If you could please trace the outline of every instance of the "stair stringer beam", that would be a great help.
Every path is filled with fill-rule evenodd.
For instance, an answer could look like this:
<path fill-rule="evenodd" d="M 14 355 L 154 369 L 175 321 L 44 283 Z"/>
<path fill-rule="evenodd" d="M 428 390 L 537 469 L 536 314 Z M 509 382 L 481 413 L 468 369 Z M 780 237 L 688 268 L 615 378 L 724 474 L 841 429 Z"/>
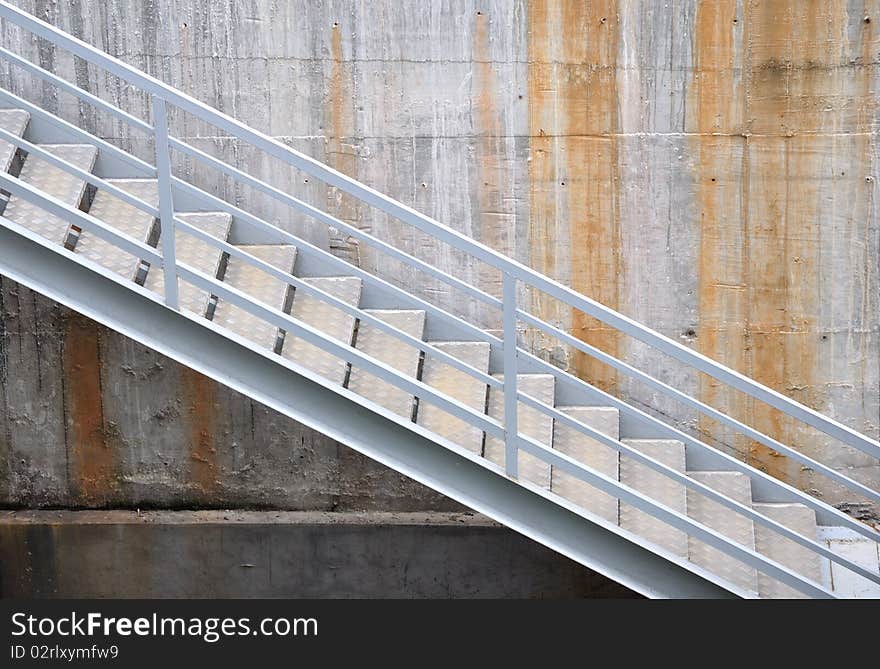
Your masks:
<path fill-rule="evenodd" d="M 168 309 L 141 287 L 124 285 L 122 280 L 95 264 L 82 264 L 74 254 L 59 247 L 53 249 L 33 237 L 0 226 L 0 274 L 42 294 L 209 377 L 373 459 L 650 598 L 715 598 L 736 596 L 709 573 L 674 557 L 658 554 L 637 543 L 637 538 L 597 518 L 586 516 L 553 501 L 549 497 L 497 474 L 461 449 L 442 448 L 421 429 L 406 427 L 406 422 L 389 412 L 378 413 L 361 405 L 364 401 L 346 390 L 332 390 L 325 382 L 298 373 L 291 364 L 262 353 L 243 339 L 228 338 L 212 323 Z M 344 422 L 337 419 L 342 414 L 349 418 Z"/>

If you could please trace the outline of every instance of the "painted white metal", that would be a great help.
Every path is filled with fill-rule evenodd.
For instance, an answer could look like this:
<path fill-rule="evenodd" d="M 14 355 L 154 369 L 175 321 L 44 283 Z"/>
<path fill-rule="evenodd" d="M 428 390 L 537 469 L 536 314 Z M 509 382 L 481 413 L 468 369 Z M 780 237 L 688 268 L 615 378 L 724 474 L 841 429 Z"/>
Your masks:
<path fill-rule="evenodd" d="M 619 480 L 619 455 L 617 451 L 585 435 L 574 428 L 559 421 L 554 421 L 553 448 L 603 474 L 615 480 Z M 581 507 L 589 510 L 616 524 L 619 520 L 618 499 L 593 487 L 586 483 L 559 470 L 553 469 L 551 477 L 551 490 Z M 619 440 L 619 411 L 610 407 L 559 407 L 560 411 L 576 420 L 605 434 L 615 440 Z"/>
<path fill-rule="evenodd" d="M 157 169 L 159 197 L 160 225 L 162 243 L 165 303 L 171 308 L 176 310 L 180 308 L 176 255 L 176 236 L 174 230 L 174 205 L 171 184 L 170 148 L 168 142 L 167 111 L 164 99 L 154 95 L 152 99 L 152 109 L 155 128 L 155 157 Z"/>
<path fill-rule="evenodd" d="M 484 457 L 510 472 L 510 467 L 507 467 L 506 458 L 516 456 L 518 460 L 516 470 L 519 479 L 532 483 L 546 489 L 550 489 L 550 464 L 527 453 L 514 449 L 511 454 L 505 441 L 487 435 L 484 447 Z M 516 424 L 519 432 L 549 447 L 553 441 L 553 418 L 520 402 L 516 402 L 517 419 Z M 555 382 L 553 376 L 534 374 L 519 374 L 516 385 L 523 394 L 549 405 L 554 405 Z M 488 415 L 506 425 L 507 408 L 506 386 L 503 390 L 489 389 Z"/>
<path fill-rule="evenodd" d="M 763 554 L 818 583 L 822 582 L 821 558 L 817 554 L 785 537 L 779 535 L 760 524 L 755 524 L 756 549 Z M 817 536 L 817 527 L 814 513 L 802 504 L 766 504 L 754 503 L 754 509 L 805 536 Z M 761 597 L 770 598 L 801 598 L 805 596 L 796 590 L 778 582 L 763 573 L 758 573 L 758 586 Z"/>
<path fill-rule="evenodd" d="M 248 294 L 253 299 L 282 311 L 285 310 L 290 286 L 239 257 L 229 257 L 222 281 Z M 212 320 L 219 325 L 223 326 L 265 348 L 275 351 L 280 329 L 223 300 L 219 300 Z M 249 245 L 244 247 L 248 254 L 255 257 L 287 274 L 292 273 L 295 261 L 296 247 L 288 245 Z"/>
<path fill-rule="evenodd" d="M 26 111 L 19 109 L 0 109 L 0 131 L 8 133 L 14 137 L 21 137 L 23 134 L 29 119 L 29 115 Z M 0 142 L 0 171 L 7 172 L 9 169 L 16 151 L 16 146 L 9 141 L 4 140 Z"/>
<path fill-rule="evenodd" d="M 184 263 L 197 270 L 212 277 L 216 277 L 219 272 L 222 254 L 217 247 L 189 234 L 187 230 L 175 229 L 175 249 L 178 263 Z M 231 217 L 221 212 L 206 212 L 178 214 L 176 218 L 204 231 L 207 238 L 226 239 L 231 225 Z M 178 295 L 181 308 L 200 316 L 206 316 L 209 304 L 210 293 L 190 283 L 183 281 L 179 287 Z M 165 295 L 165 274 L 151 266 L 144 284 L 146 288 L 159 295 Z M 157 249 L 161 251 L 165 242 L 164 235 L 161 235 Z"/>
<path fill-rule="evenodd" d="M 356 338 L 356 348 L 365 354 L 383 362 L 404 374 L 416 378 L 418 373 L 421 355 L 420 349 L 401 342 L 396 338 L 370 323 L 360 321 Z M 350 390 L 405 418 L 411 418 L 414 410 L 414 397 L 384 380 L 362 369 L 356 365 L 352 365 L 348 386 Z M 370 314 L 419 339 L 423 337 L 425 324 L 425 312 L 418 310 L 367 310 Z"/>
<path fill-rule="evenodd" d="M 455 399 L 475 411 L 485 413 L 487 386 L 444 362 L 438 361 L 429 351 L 425 356 L 422 377 L 422 381 L 444 395 Z M 479 456 L 482 452 L 483 432 L 478 426 L 452 416 L 428 399 L 424 400 L 420 399 L 417 418 L 418 424 Z M 432 342 L 434 348 L 450 354 L 485 372 L 489 366 L 489 345 L 481 342 Z"/>
<path fill-rule="evenodd" d="M 880 574 L 880 552 L 876 543 L 869 541 L 846 528 L 838 527 L 818 527 L 819 540 L 827 544 L 834 553 L 847 559 L 872 574 Z M 880 599 L 880 584 L 838 563 L 830 562 L 830 579 L 833 590 L 838 597 Z"/>
<path fill-rule="evenodd" d="M 350 346 L 353 338 L 355 321 L 354 317 L 308 294 L 295 292 L 292 311 L 294 318 L 313 327 L 323 333 L 328 337 Z M 282 350 L 283 356 L 341 385 L 346 378 L 347 361 L 329 353 L 295 335 L 287 333 Z M 352 277 L 309 278 L 308 282 L 352 305 L 356 305 L 360 302 L 361 284 L 360 280 Z"/>
<path fill-rule="evenodd" d="M 156 217 L 133 206 L 104 190 L 97 190 L 88 214 L 112 226 L 115 229 L 146 244 L 150 241 Z M 136 279 L 139 268 L 143 262 L 141 258 L 122 251 L 110 242 L 93 233 L 85 231 L 78 236 L 74 250 L 97 263 L 114 271 L 131 280 Z M 156 180 L 150 179 L 109 180 L 114 186 L 127 192 L 148 203 L 158 202 L 158 188 Z"/>
<path fill-rule="evenodd" d="M 27 158 L 19 176 L 21 182 L 68 205 L 78 206 L 85 190 L 84 181 L 35 156 Z M 4 212 L 3 216 L 59 244 L 64 244 L 68 234 L 69 221 L 56 215 L 48 215 L 37 203 L 14 194 L 10 199 Z M 43 149 L 83 169 L 90 170 L 95 162 L 96 150 L 89 145 L 70 145 L 43 145 Z"/>
<path fill-rule="evenodd" d="M 753 521 L 692 490 L 688 489 L 687 494 L 687 510 L 689 515 L 703 524 L 714 529 L 739 544 L 753 550 L 755 549 L 755 537 Z M 756 570 L 693 536 L 688 536 L 688 554 L 690 560 L 709 569 L 742 588 L 757 593 L 758 589 Z M 749 478 L 738 472 L 692 472 L 688 475 L 744 505 L 751 505 L 752 499 Z"/>
<path fill-rule="evenodd" d="M 682 514 L 687 512 L 687 496 L 685 487 L 626 455 L 620 457 L 620 481 L 650 498 Z M 620 523 L 622 527 L 648 539 L 678 555 L 688 556 L 688 535 L 681 530 L 672 528 L 651 515 L 636 507 L 622 502 L 620 506 Z M 685 457 L 684 444 L 674 440 L 623 440 L 623 443 L 645 454 L 678 472 L 685 472 Z"/>

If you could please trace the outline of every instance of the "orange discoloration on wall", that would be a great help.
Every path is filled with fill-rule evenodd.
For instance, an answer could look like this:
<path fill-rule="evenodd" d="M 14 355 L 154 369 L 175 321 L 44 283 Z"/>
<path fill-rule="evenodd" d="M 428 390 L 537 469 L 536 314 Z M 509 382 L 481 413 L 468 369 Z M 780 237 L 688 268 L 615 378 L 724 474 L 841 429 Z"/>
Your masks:
<path fill-rule="evenodd" d="M 848 30 L 854 22 L 845 4 L 791 0 L 741 3 L 714 1 L 697 5 L 694 78 L 689 91 L 689 110 L 699 162 L 695 177 L 700 208 L 699 350 L 808 405 L 823 410 L 823 384 L 832 380 L 820 378 L 822 338 L 818 323 L 822 285 L 823 195 L 837 177 L 829 170 L 837 136 L 869 135 L 875 114 L 870 69 L 862 66 L 848 67 Z M 809 452 L 816 437 L 769 407 L 705 378 L 701 380 L 701 398 L 776 439 Z M 792 484 L 808 488 L 810 472 L 761 445 L 729 434 L 722 436 L 755 465 Z M 869 139 L 862 157 L 847 153 L 846 160 L 857 163 L 867 159 Z M 871 62 L 871 50 L 862 41 L 862 64 Z M 741 85 L 738 80 L 737 53 L 743 60 Z M 740 20 L 744 25 L 738 42 L 735 27 Z M 700 427 L 721 434 L 707 421 Z"/>
<path fill-rule="evenodd" d="M 617 57 L 620 27 L 617 1 L 584 3 L 573 0 L 547 0 L 529 5 L 530 187 L 532 265 L 540 271 L 569 282 L 573 288 L 615 309 L 618 305 L 622 278 L 619 189 Z M 540 295 L 532 307 L 545 318 L 569 323 L 574 336 L 618 356 L 620 333 L 576 311 L 567 314 Z M 612 389 L 617 385 L 614 371 L 575 351 L 570 365 L 573 372 L 604 389 Z"/>
<path fill-rule="evenodd" d="M 502 123 L 498 107 L 499 102 L 497 74 L 493 66 L 490 45 L 490 25 L 491 17 L 486 11 L 475 14 L 474 39 L 474 68 L 475 108 L 474 120 L 478 137 L 476 147 L 477 191 L 478 212 L 473 234 L 485 244 L 505 254 L 513 255 L 515 251 L 513 240 L 514 230 L 513 216 L 506 210 L 504 200 L 510 184 L 504 182 L 509 175 L 504 170 L 504 144 Z M 484 290 L 499 297 L 502 293 L 500 273 L 481 264 L 478 285 Z"/>
<path fill-rule="evenodd" d="M 354 135 L 354 87 L 351 71 L 346 69 L 343 51 L 341 27 L 335 21 L 331 28 L 330 42 L 331 50 L 330 74 L 325 109 L 325 126 L 327 134 L 327 162 L 335 169 L 356 179 L 358 175 L 357 155 L 349 140 Z M 328 191 L 328 210 L 341 220 L 359 227 L 360 211 L 356 201 L 332 186 Z M 345 249 L 355 262 L 358 258 L 357 243 L 351 239 L 346 239 L 337 243 Z"/>
<path fill-rule="evenodd" d="M 216 440 L 216 432 L 217 419 L 215 402 L 216 388 L 215 382 L 190 368 L 181 367 L 183 410 L 187 433 L 189 440 L 190 464 L 189 479 L 198 492 L 206 494 L 213 492 L 219 487 Z"/>
<path fill-rule="evenodd" d="M 75 505 L 98 506 L 108 503 L 117 484 L 117 455 L 105 438 L 102 397 L 100 349 L 97 326 L 86 318 L 72 315 L 66 322 L 63 362 L 66 412 L 67 416 L 68 462 L 71 494 Z"/>
<path fill-rule="evenodd" d="M 744 180 L 743 159 L 744 138 L 733 134 L 742 130 L 742 88 L 736 76 L 737 44 L 735 40 L 738 24 L 736 0 L 700 3 L 697 8 L 694 37 L 694 76 L 689 92 L 688 109 L 693 132 L 691 143 L 697 155 L 696 193 L 699 210 L 700 242 L 698 260 L 699 349 L 705 354 L 737 369 L 745 369 L 748 345 L 746 330 L 745 240 L 746 218 L 743 209 Z M 742 414 L 741 397 L 732 396 L 709 377 L 701 377 L 701 397 L 708 403 L 731 412 Z M 711 433 L 715 425 L 703 418 L 700 429 Z"/>

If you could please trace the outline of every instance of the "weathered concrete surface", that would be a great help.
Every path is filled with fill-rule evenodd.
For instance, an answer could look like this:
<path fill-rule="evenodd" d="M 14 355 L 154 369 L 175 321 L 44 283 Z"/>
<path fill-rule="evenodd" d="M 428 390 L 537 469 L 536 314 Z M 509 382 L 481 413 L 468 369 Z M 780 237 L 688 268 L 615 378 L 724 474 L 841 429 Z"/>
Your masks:
<path fill-rule="evenodd" d="M 27 512 L 0 512 L 0 597 L 218 597 L 475 598 L 498 597 L 571 599 L 591 597 L 636 597 L 631 591 L 483 517 L 469 514 L 392 513 L 190 512 Z"/>
<path fill-rule="evenodd" d="M 876 438 L 880 432 L 880 229 L 876 202 L 880 1 L 876 0 L 683 0 L 672 4 L 623 0 L 455 0 L 427 3 L 273 0 L 21 0 L 18 4 L 140 68 L 500 250 Z M 570 310 L 532 294 L 534 312 L 873 486 L 880 481 L 878 461 L 836 446 L 737 393 L 732 393 Z M 189 117 L 173 116 L 174 133 L 299 196 L 498 294 L 498 276 L 417 233 L 245 148 Z M 662 413 L 758 466 L 837 503 L 856 501 L 802 467 L 739 438 L 543 337 L 528 333 L 538 351 L 597 384 Z M 64 495 L 57 452 L 63 442 L 75 463 L 78 451 L 58 428 L 58 390 L 31 373 L 9 385 L 13 410 L 29 400 L 43 412 L 15 438 L 39 475 L 29 485 L 42 494 Z M 212 448 L 222 451 L 248 438 L 236 431 L 249 403 L 175 372 L 164 379 L 162 396 L 187 405 L 202 392 L 223 407 L 202 423 L 206 436 L 195 461 L 168 459 L 168 470 L 197 489 L 210 481 Z M 497 315 L 403 269 L 342 235 L 331 234 L 332 250 L 460 312 L 497 327 Z M 147 98 L 65 55 L 5 31 L 3 39 L 59 73 L 139 114 L 147 115 Z M 12 89 L 148 158 L 147 140 L 14 71 Z M 318 242 L 326 243 L 326 232 L 247 190 L 181 160 L 176 165 L 202 185 Z M 166 434 L 157 418 L 118 418 L 133 404 L 122 394 L 106 401 L 124 439 L 128 422 L 142 422 L 155 437 Z M 62 367 L 59 350 L 46 346 L 40 369 Z M 36 370 L 33 348 L 5 354 Z M 163 440 L 149 439 L 140 451 L 171 451 Z M 119 386 L 153 400 L 151 384 Z M 97 495 L 102 475 L 96 472 L 85 492 Z M 199 416 L 183 412 L 189 437 Z M 168 393 L 175 383 L 191 383 L 187 390 Z"/>
<path fill-rule="evenodd" d="M 0 388 L 4 402 L 0 438 L 0 507 L 145 508 L 263 508 L 305 510 L 458 510 L 460 505 L 263 406 L 115 332 L 102 327 L 10 281 L 0 278 L 0 310 L 4 329 L 0 341 Z"/>

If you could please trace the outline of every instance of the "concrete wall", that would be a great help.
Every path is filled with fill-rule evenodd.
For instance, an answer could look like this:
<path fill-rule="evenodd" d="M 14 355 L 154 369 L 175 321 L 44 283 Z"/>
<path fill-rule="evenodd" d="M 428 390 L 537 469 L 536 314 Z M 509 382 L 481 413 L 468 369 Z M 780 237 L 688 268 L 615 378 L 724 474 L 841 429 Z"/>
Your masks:
<path fill-rule="evenodd" d="M 192 95 L 687 344 L 876 438 L 880 429 L 880 229 L 876 200 L 879 1 L 713 0 L 665 3 L 605 0 L 450 0 L 414 3 L 350 0 L 22 0 L 18 4 Z M 273 419 L 248 401 L 4 284 L 7 426 L 6 503 L 201 503 L 219 499 L 294 508 L 325 508 L 335 497 L 342 457 L 334 444 L 286 423 L 283 440 Z M 536 313 L 875 486 L 880 478 L 878 461 L 826 445 L 826 440 L 592 322 L 537 295 L 529 297 Z M 496 293 L 499 277 L 303 176 L 279 167 L 196 121 L 177 115 L 175 133 L 263 177 Z M 837 504 L 850 500 L 807 470 L 694 416 L 552 342 L 532 337 L 541 353 L 607 389 L 654 408 L 754 463 Z M 147 157 L 148 142 L 16 73 L 13 89 Z M 147 100 L 66 56 L 34 44 L 27 47 L 45 65 L 139 114 Z M 419 508 L 437 505 L 419 489 L 386 487 L 389 475 L 359 463 L 342 467 L 360 505 L 403 499 Z M 321 228 L 181 161 L 195 181 L 317 241 L 326 241 Z M 329 240 L 335 252 L 411 286 L 413 276 L 342 235 Z M 425 294 L 494 326 L 498 319 L 428 281 L 420 281 Z M 83 443 L 107 451 L 103 473 L 88 472 Z M 270 482 L 272 468 L 289 475 L 303 462 L 296 489 Z M 232 498 L 223 484 L 221 472 L 234 473 L 243 486 Z"/>
<path fill-rule="evenodd" d="M 0 597 L 205 597 L 532 598 L 635 597 L 633 592 L 504 527 L 467 514 L 401 514 L 198 512 L 41 512 L 0 512 Z"/>

